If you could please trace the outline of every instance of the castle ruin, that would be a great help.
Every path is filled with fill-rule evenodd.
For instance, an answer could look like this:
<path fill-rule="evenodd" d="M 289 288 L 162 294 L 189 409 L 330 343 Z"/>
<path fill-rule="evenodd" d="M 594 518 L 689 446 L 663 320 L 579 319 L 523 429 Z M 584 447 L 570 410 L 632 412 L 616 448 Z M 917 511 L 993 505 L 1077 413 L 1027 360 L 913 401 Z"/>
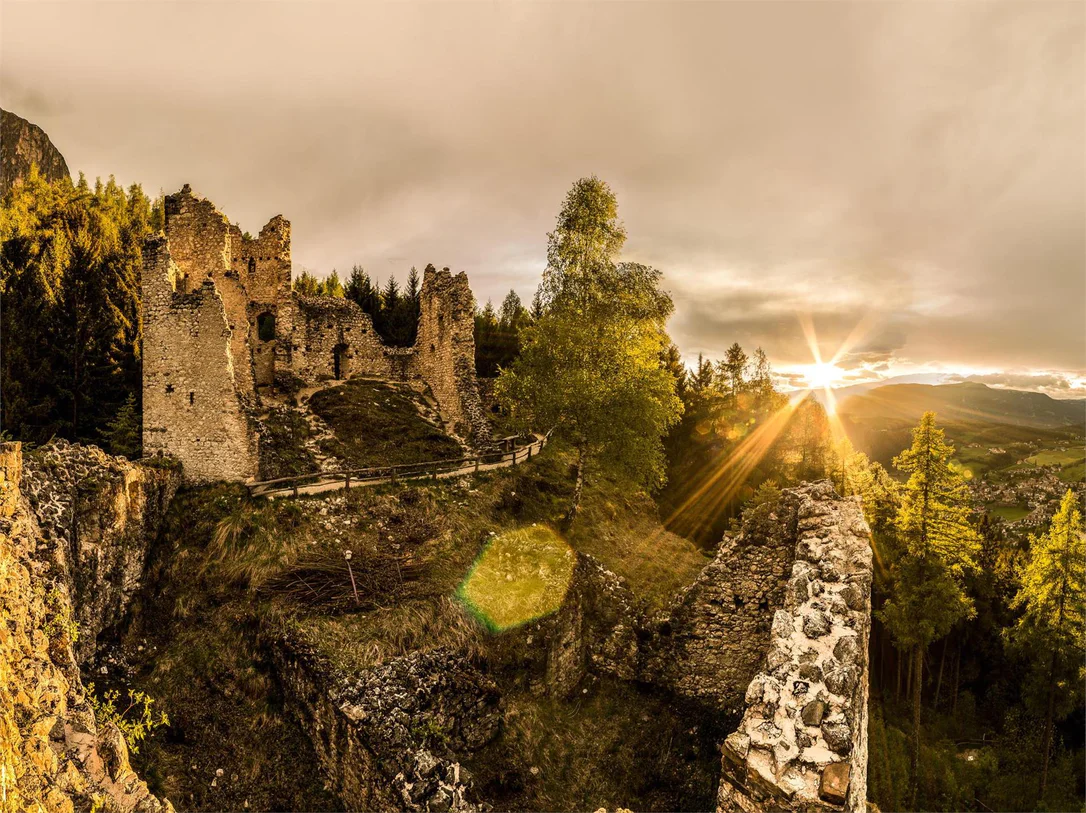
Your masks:
<path fill-rule="evenodd" d="M 481 447 L 490 441 L 489 429 L 476 385 L 474 366 L 474 301 L 466 275 L 426 267 L 420 294 L 420 313 L 416 343 L 411 348 L 386 347 L 374 330 L 371 318 L 354 302 L 340 298 L 302 296 L 292 289 L 290 223 L 280 215 L 272 218 L 255 239 L 243 233 L 208 201 L 196 196 L 188 185 L 165 199 L 165 233 L 149 239 L 144 248 L 143 291 L 143 444 L 145 455 L 169 454 L 182 462 L 187 482 L 244 481 L 255 479 L 259 468 L 260 440 L 255 417 L 279 374 L 291 374 L 309 385 L 359 375 L 420 383 L 429 388 L 450 431 Z"/>

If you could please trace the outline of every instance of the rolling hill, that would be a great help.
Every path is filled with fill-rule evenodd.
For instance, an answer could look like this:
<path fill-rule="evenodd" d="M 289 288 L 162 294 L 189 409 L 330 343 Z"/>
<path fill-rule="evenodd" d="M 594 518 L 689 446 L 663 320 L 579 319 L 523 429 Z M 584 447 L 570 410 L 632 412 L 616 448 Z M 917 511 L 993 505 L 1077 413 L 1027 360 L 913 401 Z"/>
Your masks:
<path fill-rule="evenodd" d="M 1025 457 L 1039 449 L 1081 439 L 1086 425 L 1086 402 L 1081 399 L 1058 400 L 1041 393 L 992 388 L 980 383 L 936 384 L 892 384 L 845 396 L 838 402 L 837 413 L 845 430 L 855 446 L 885 465 L 910 442 L 910 431 L 926 410 L 935 411 L 938 423 L 963 455 L 976 458 L 976 474 L 987 468 L 982 458 L 992 457 L 991 464 L 1011 464 L 1018 456 Z M 989 449 L 1006 449 L 1005 453 L 990 455 Z"/>

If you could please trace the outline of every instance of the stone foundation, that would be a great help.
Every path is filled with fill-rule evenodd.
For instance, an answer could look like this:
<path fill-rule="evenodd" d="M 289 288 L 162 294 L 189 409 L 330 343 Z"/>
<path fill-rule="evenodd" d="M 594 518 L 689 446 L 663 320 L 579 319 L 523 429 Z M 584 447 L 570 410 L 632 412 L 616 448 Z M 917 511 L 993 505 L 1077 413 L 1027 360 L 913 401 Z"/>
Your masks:
<path fill-rule="evenodd" d="M 457 811 L 471 813 L 481 809 L 475 799 L 470 775 L 456 760 L 456 754 L 480 748 L 497 735 L 501 718 L 500 696 L 494 683 L 461 655 L 441 650 L 413 653 L 354 676 L 340 672 L 305 644 L 287 635 L 273 634 L 271 642 L 275 666 L 292 712 L 310 735 L 321 769 L 348 810 Z"/>

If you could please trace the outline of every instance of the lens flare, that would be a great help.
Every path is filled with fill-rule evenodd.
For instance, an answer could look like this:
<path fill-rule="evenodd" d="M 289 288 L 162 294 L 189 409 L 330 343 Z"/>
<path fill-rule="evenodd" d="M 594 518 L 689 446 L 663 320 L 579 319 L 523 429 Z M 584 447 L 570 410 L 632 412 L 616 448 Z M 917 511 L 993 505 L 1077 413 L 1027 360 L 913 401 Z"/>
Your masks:
<path fill-rule="evenodd" d="M 574 552 L 558 534 L 546 526 L 535 525 L 502 533 L 489 541 L 457 591 L 457 596 L 491 632 L 500 632 L 540 618 L 556 611 L 561 607 L 572 578 L 576 560 Z"/>

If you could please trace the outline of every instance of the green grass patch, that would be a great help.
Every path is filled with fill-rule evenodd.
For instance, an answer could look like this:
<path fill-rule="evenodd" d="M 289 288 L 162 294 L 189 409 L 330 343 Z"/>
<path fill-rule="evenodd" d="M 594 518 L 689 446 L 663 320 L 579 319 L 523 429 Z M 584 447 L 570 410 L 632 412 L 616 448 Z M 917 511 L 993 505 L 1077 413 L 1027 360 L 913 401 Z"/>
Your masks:
<path fill-rule="evenodd" d="M 1012 505 L 994 504 L 986 507 L 987 512 L 991 515 L 999 518 L 1007 522 L 1014 522 L 1024 518 L 1030 513 L 1029 509 L 1020 505 Z"/>
<path fill-rule="evenodd" d="M 465 602 L 479 620 L 491 631 L 502 631 L 542 617 L 556 611 L 561 607 L 572 578 L 576 560 L 573 550 L 548 526 L 535 525 L 524 528 L 515 529 L 494 537 L 487 545 L 456 593 Z"/>
<path fill-rule="evenodd" d="M 1028 458 L 1028 462 L 1040 466 L 1058 465 L 1062 467 L 1082 463 L 1086 458 L 1086 449 L 1080 448 L 1069 448 L 1065 449 L 1045 450 Z"/>
<path fill-rule="evenodd" d="M 337 457 L 349 466 L 360 467 L 405 464 L 462 457 L 464 453 L 460 444 L 423 418 L 416 405 L 417 395 L 406 388 L 368 379 L 352 379 L 345 384 L 325 389 L 314 394 L 309 401 L 309 409 L 324 420 L 334 434 L 334 438 L 323 440 L 320 445 L 323 452 Z"/>
<path fill-rule="evenodd" d="M 317 469 L 316 461 L 306 447 L 306 442 L 310 436 L 310 428 L 304 417 L 296 411 L 284 408 L 276 408 L 262 422 L 263 426 L 260 438 L 260 479 L 265 480 L 311 473 Z"/>

